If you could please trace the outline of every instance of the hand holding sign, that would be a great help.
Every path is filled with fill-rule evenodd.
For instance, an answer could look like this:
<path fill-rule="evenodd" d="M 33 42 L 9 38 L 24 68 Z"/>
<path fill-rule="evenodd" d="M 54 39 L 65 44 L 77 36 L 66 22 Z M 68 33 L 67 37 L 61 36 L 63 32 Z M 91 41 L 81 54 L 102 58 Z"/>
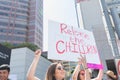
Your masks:
<path fill-rule="evenodd" d="M 80 56 L 78 64 L 82 64 L 84 68 L 87 68 L 86 56 L 84 55 L 85 56 L 81 55 Z"/>

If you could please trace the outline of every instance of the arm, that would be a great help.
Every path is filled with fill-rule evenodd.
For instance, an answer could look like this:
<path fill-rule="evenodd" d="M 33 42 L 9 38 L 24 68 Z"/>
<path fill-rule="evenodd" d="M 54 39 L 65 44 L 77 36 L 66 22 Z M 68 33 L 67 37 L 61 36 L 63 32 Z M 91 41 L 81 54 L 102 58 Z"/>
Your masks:
<path fill-rule="evenodd" d="M 85 80 L 90 80 L 90 75 L 87 64 L 86 60 L 86 56 L 82 57 L 84 56 L 80 55 L 81 57 L 81 61 L 85 71 Z"/>
<path fill-rule="evenodd" d="M 80 64 L 76 64 L 78 65 L 76 66 L 74 71 L 72 75 L 72 80 L 77 80 L 78 75 L 80 70 Z"/>
<path fill-rule="evenodd" d="M 36 49 L 35 54 L 32 64 L 31 64 L 27 73 L 27 80 L 39 80 L 37 79 L 39 78 L 35 77 L 35 73 L 38 62 L 41 55 L 41 50 L 37 50 Z"/>
<path fill-rule="evenodd" d="M 77 80 L 78 75 L 80 71 L 80 65 L 82 65 L 81 59 L 79 57 L 78 60 L 79 60 L 77 65 L 76 66 L 74 71 L 72 75 L 72 80 Z"/>
<path fill-rule="evenodd" d="M 78 75 L 80 71 L 80 65 L 82 65 L 85 71 L 85 80 L 90 80 L 90 76 L 89 71 L 87 68 L 86 57 L 84 55 L 84 58 L 81 54 L 80 57 L 82 58 L 79 58 L 79 60 L 78 64 L 75 69 L 72 76 L 72 80 L 77 80 Z"/>
<path fill-rule="evenodd" d="M 91 80 L 90 73 L 88 69 L 85 69 L 85 80 Z"/>
<path fill-rule="evenodd" d="M 102 80 L 103 74 L 103 69 L 100 69 L 97 77 L 91 80 Z"/>
<path fill-rule="evenodd" d="M 103 76 L 103 68 L 102 68 L 98 70 L 100 71 L 99 72 L 96 78 L 92 79 L 93 80 L 102 80 Z M 101 64 L 102 66 L 102 62 L 101 60 Z"/>

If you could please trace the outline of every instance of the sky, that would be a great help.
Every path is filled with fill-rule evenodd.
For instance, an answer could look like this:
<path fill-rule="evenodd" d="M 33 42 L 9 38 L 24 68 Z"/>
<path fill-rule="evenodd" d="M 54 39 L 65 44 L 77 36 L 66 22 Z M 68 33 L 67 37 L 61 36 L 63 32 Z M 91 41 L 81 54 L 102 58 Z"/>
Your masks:
<path fill-rule="evenodd" d="M 76 13 L 75 4 L 74 0 L 44 0 L 43 5 L 44 5 L 43 8 L 43 29 L 44 31 L 43 36 L 44 34 L 43 41 L 43 51 L 47 51 L 48 49 L 48 20 L 52 20 L 58 22 L 63 23 L 76 27 L 78 27 L 78 23 Z"/>

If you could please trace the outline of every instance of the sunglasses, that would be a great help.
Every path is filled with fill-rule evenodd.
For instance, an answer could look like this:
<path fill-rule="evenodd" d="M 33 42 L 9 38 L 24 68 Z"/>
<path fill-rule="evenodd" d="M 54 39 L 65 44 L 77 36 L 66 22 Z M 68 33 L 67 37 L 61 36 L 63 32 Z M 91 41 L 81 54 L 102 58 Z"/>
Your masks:
<path fill-rule="evenodd" d="M 58 66 L 60 67 L 57 67 L 58 70 L 65 70 L 63 66 Z"/>
<path fill-rule="evenodd" d="M 80 75 L 84 76 L 86 74 L 84 73 L 80 73 Z"/>

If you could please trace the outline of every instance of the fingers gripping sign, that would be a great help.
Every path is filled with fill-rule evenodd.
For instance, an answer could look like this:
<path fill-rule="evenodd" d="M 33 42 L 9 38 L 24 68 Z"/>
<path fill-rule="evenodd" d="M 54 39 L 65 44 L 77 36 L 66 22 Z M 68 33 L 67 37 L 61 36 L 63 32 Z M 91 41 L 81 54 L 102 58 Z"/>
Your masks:
<path fill-rule="evenodd" d="M 78 58 L 78 64 L 81 65 L 82 65 L 82 63 L 81 58 Z"/>
<path fill-rule="evenodd" d="M 78 58 L 79 60 L 78 64 L 80 64 L 78 65 L 82 64 L 84 68 L 87 68 L 86 58 L 85 54 L 84 56 L 80 54 L 80 58 Z"/>

